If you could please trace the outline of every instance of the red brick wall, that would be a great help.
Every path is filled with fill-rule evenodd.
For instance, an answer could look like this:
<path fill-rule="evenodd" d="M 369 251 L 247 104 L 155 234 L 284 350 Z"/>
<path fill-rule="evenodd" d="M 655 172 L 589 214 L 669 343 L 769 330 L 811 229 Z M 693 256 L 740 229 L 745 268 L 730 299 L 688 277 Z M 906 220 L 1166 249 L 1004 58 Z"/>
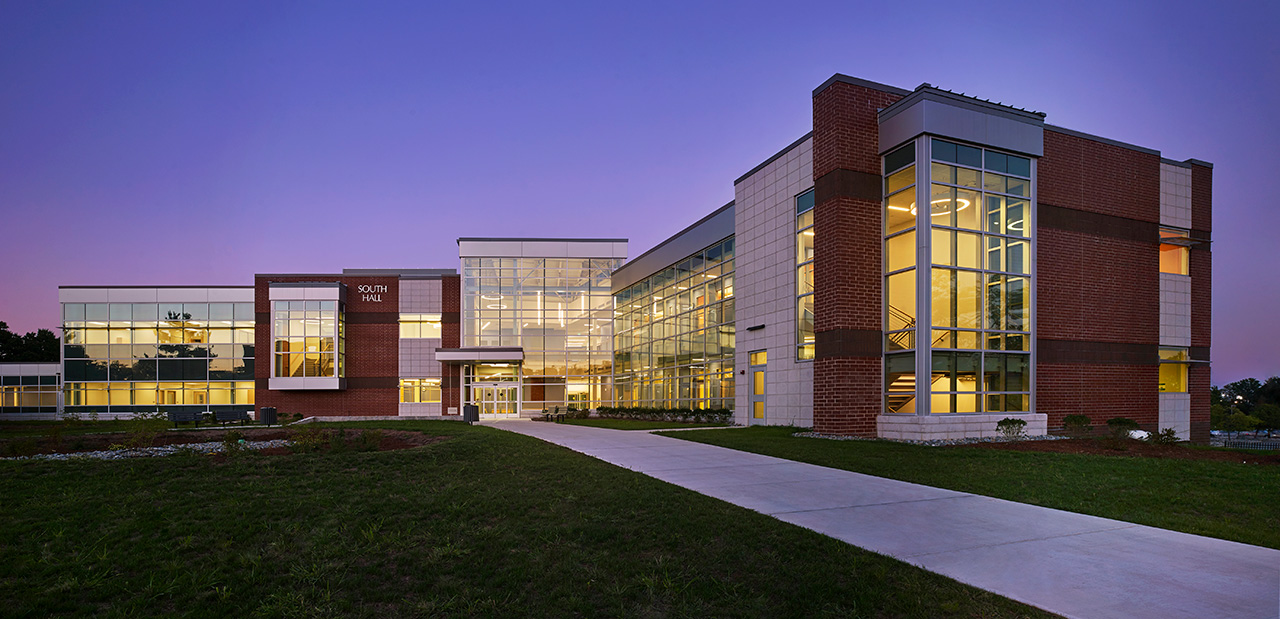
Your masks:
<path fill-rule="evenodd" d="M 814 429 L 819 432 L 845 435 L 876 436 L 876 418 L 882 411 L 882 359 L 878 357 L 840 357 L 816 359 L 814 370 Z"/>
<path fill-rule="evenodd" d="M 837 169 L 860 171 L 878 175 L 882 172 L 878 150 L 879 132 L 878 111 L 901 99 L 901 95 L 841 82 L 835 82 L 813 97 L 814 152 L 813 157 L 814 179 Z"/>
<path fill-rule="evenodd" d="M 1036 388 L 1037 412 L 1048 414 L 1048 427 L 1052 429 L 1062 427 L 1062 417 L 1068 414 L 1083 414 L 1089 416 L 1095 425 L 1103 425 L 1108 418 L 1127 417 L 1137 421 L 1150 431 L 1159 422 L 1158 365 L 1064 364 L 1038 363 Z"/>
<path fill-rule="evenodd" d="M 1210 243 L 1203 243 L 1190 250 L 1189 271 L 1192 280 L 1191 303 L 1191 346 L 1209 348 L 1211 344 L 1212 260 Z M 1212 168 L 1193 163 L 1192 168 L 1192 238 L 1209 238 L 1212 227 Z M 1208 442 L 1210 406 L 1209 400 L 1210 372 L 1208 365 L 1193 365 L 1189 373 L 1189 388 L 1191 392 L 1191 406 L 1192 440 Z"/>
<path fill-rule="evenodd" d="M 1159 343 L 1159 314 L 1158 241 L 1143 243 L 1042 227 L 1037 230 L 1037 336 L 1044 339 L 1128 343 Z"/>
<path fill-rule="evenodd" d="M 461 296 L 460 275 L 442 277 L 442 348 L 459 348 L 461 344 L 461 325 L 460 320 Z M 442 413 L 447 415 L 451 407 L 456 408 L 457 414 L 461 414 L 461 365 L 442 364 Z"/>
<path fill-rule="evenodd" d="M 263 352 L 255 364 L 256 406 L 275 406 L 281 415 L 297 413 L 308 416 L 398 416 L 398 362 L 399 326 L 398 277 L 386 277 L 326 275 L 290 275 L 286 276 L 259 276 L 255 278 L 255 349 Z M 269 289 L 271 282 L 317 282 L 341 282 L 347 286 L 345 355 L 347 386 L 345 390 L 320 391 L 302 390 L 269 390 L 268 385 L 273 370 Z M 359 285 L 387 286 L 387 292 L 380 295 L 381 302 L 364 300 L 357 290 Z"/>
<path fill-rule="evenodd" d="M 1039 161 L 1037 173 L 1038 201 L 1060 207 L 1159 223 L 1160 155 L 1135 150 L 1046 129 L 1044 133 L 1044 155 Z"/>
<path fill-rule="evenodd" d="M 824 197 L 815 207 L 815 276 L 815 329 L 819 335 L 819 356 L 814 363 L 814 426 L 817 431 L 844 434 L 875 435 L 875 418 L 881 413 L 882 363 L 880 355 L 852 356 L 823 356 L 822 333 L 840 330 L 882 331 L 881 287 L 881 260 L 882 226 L 880 200 L 845 196 Z M 814 182 L 826 175 L 846 170 L 880 177 L 878 110 L 900 99 L 900 95 L 837 81 L 813 97 Z"/>
<path fill-rule="evenodd" d="M 1158 423 L 1158 371 L 1155 354 L 1159 341 L 1159 242 L 1153 231 L 1150 241 L 1039 226 L 1037 230 L 1037 296 L 1036 335 L 1039 340 L 1151 345 L 1152 360 L 1144 364 L 1102 363 L 1093 364 L 1057 363 L 1041 357 L 1036 368 L 1036 412 L 1048 414 L 1049 428 L 1059 427 L 1065 414 L 1086 414 L 1097 424 L 1116 416 L 1130 417 L 1149 427 Z M 1044 133 L 1044 154 L 1037 167 L 1037 191 L 1039 204 L 1145 222 L 1148 227 L 1159 222 L 1160 156 L 1046 129 Z"/>

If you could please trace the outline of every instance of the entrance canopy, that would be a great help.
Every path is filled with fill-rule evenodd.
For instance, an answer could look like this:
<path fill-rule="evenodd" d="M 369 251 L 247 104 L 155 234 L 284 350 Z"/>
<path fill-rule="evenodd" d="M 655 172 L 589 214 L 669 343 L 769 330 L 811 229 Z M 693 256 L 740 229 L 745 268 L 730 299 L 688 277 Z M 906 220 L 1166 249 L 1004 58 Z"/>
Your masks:
<path fill-rule="evenodd" d="M 476 363 L 499 362 L 522 362 L 524 357 L 523 347 L 470 347 L 466 348 L 436 348 L 436 360 L 443 364 L 463 365 Z"/>

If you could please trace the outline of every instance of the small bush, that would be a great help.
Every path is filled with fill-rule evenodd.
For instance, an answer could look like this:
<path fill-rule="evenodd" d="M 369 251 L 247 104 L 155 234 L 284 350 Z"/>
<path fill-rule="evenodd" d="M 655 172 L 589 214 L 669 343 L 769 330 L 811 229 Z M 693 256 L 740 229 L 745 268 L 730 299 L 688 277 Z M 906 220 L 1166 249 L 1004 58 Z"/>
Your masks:
<path fill-rule="evenodd" d="M 1081 414 L 1072 414 L 1063 417 L 1063 427 L 1067 434 L 1076 437 L 1083 436 L 1090 433 L 1092 424 L 1091 417 Z"/>
<path fill-rule="evenodd" d="M 641 407 L 611 407 L 603 406 L 597 408 L 596 412 L 599 417 L 609 419 L 630 419 L 648 421 L 671 421 L 709 423 L 728 423 L 732 418 L 733 412 L 728 409 L 704 409 L 678 408 L 672 409 Z"/>
<path fill-rule="evenodd" d="M 1115 438 L 1128 438 L 1131 432 L 1139 429 L 1139 424 L 1133 419 L 1122 417 L 1117 417 L 1106 420 L 1106 424 Z"/>
<path fill-rule="evenodd" d="M 378 451 L 383 435 L 382 431 L 378 430 L 365 430 L 356 438 L 356 449 L 359 451 Z"/>
<path fill-rule="evenodd" d="M 346 436 L 345 429 L 339 429 L 337 433 L 331 434 L 329 438 L 329 448 L 331 453 L 338 453 L 346 451 L 348 447 L 346 443 Z"/>
<path fill-rule="evenodd" d="M 24 437 L 11 440 L 4 443 L 3 448 L 3 454 L 7 457 L 21 457 L 34 455 L 38 449 L 37 441 L 35 437 Z"/>
<path fill-rule="evenodd" d="M 1019 439 L 1025 436 L 1024 432 L 1027 422 L 1022 419 L 1008 417 L 997 422 L 997 429 L 1006 439 L 1013 440 Z"/>
<path fill-rule="evenodd" d="M 238 430 L 230 430 L 225 434 L 222 442 L 223 452 L 229 456 L 233 456 L 243 454 L 249 451 L 244 434 Z"/>
<path fill-rule="evenodd" d="M 324 433 L 319 427 L 312 425 L 308 425 L 298 428 L 290 433 L 290 450 L 296 453 L 306 453 L 318 451 L 323 446 L 325 439 Z"/>
<path fill-rule="evenodd" d="M 1152 443 L 1166 445 L 1175 444 L 1180 441 L 1176 431 L 1172 428 L 1164 428 L 1148 436 L 1147 440 Z"/>
<path fill-rule="evenodd" d="M 141 449 L 151 447 L 155 439 L 160 431 L 156 429 L 149 429 L 143 426 L 127 433 L 124 444 L 123 445 L 125 449 Z"/>
<path fill-rule="evenodd" d="M 56 446 L 61 446 L 63 438 L 64 423 L 59 422 L 51 425 L 46 434 L 47 437 L 52 444 Z"/>

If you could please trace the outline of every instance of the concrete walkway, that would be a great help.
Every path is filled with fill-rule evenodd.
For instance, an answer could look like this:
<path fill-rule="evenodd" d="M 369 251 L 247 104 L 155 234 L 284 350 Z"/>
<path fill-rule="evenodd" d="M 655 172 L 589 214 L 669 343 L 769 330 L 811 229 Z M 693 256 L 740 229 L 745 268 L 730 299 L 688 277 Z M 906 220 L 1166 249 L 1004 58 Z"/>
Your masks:
<path fill-rule="evenodd" d="M 638 432 L 514 420 L 483 423 L 490 426 L 535 437 L 709 496 L 742 506 L 1066 617 L 1090 618 L 1280 618 L 1280 551 L 844 471 Z"/>

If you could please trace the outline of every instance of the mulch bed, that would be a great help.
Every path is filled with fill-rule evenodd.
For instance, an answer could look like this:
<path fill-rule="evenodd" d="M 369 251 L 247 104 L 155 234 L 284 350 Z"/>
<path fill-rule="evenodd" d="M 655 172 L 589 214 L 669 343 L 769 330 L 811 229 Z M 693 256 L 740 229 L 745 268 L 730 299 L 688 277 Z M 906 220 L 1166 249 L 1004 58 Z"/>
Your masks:
<path fill-rule="evenodd" d="M 1183 445 L 1160 445 L 1132 439 L 1120 441 L 1104 438 L 1082 438 L 1078 439 L 979 443 L 961 446 L 965 448 L 996 449 L 1030 452 L 1045 452 L 1096 455 L 1217 461 L 1239 463 L 1280 465 L 1280 454 L 1273 452 L 1251 452 L 1193 448 Z"/>

